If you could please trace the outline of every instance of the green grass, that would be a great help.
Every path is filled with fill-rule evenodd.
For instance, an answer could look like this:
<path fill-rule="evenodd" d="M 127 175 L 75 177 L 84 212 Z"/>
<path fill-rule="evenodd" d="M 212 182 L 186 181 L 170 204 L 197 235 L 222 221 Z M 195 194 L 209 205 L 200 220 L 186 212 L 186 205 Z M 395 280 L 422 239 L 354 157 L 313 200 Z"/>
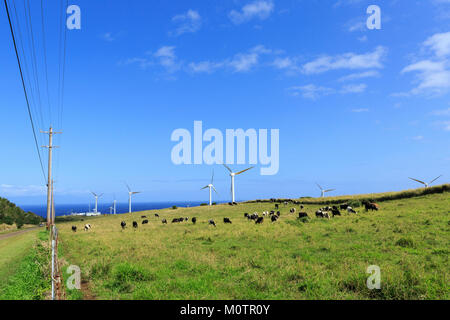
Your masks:
<path fill-rule="evenodd" d="M 309 205 L 305 208 L 312 219 L 299 220 L 288 210 L 295 205 L 281 206 L 281 219 L 273 224 L 266 219 L 262 225 L 256 225 L 243 217 L 244 212 L 272 210 L 274 205 L 270 203 L 247 203 L 236 206 L 220 205 L 209 207 L 185 208 L 158 210 L 158 214 L 169 221 L 169 225 L 162 225 L 160 219 L 154 218 L 155 211 L 113 216 L 105 216 L 89 219 L 93 231 L 72 233 L 70 225 L 75 224 L 81 231 L 83 222 L 69 222 L 59 224 L 62 253 L 67 263 L 80 266 L 83 280 L 89 283 L 90 293 L 99 299 L 449 299 L 448 258 L 450 243 L 450 198 L 447 192 L 382 202 L 380 211 L 366 212 L 360 208 L 358 215 L 346 215 L 328 220 L 313 218 L 317 205 Z M 366 286 L 367 275 L 366 270 L 369 265 L 378 265 L 381 269 L 381 290 L 369 290 Z M 194 217 L 198 219 L 197 226 L 191 223 L 171 224 L 172 217 Z M 142 213 L 150 219 L 150 225 L 140 225 L 136 231 L 130 226 L 133 220 L 140 222 Z M 233 221 L 233 225 L 225 225 L 222 217 L 228 217 Z M 129 227 L 121 232 L 120 223 L 124 219 Z M 215 219 L 217 228 L 207 225 L 209 219 Z"/>
<path fill-rule="evenodd" d="M 49 251 L 42 246 L 41 241 L 48 238 L 45 232 L 36 230 L 10 238 L 5 239 L 0 241 L 1 246 L 0 251 L 0 300 L 39 300 L 44 298 L 44 294 L 49 288 L 48 273 Z"/>

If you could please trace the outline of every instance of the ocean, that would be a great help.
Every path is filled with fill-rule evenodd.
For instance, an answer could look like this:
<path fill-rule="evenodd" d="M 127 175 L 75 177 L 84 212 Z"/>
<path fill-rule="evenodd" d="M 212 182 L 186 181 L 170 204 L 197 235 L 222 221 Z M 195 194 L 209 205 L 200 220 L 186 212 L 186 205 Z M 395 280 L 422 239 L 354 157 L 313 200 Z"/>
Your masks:
<path fill-rule="evenodd" d="M 199 206 L 205 201 L 194 201 L 190 202 L 154 202 L 136 203 L 132 203 L 132 211 L 135 212 L 139 211 L 160 209 L 169 208 L 173 206 L 182 207 L 190 207 Z M 93 211 L 94 206 L 89 207 L 89 205 L 83 204 L 55 204 L 55 215 L 58 216 L 70 215 L 72 213 Z M 46 217 L 47 209 L 46 205 L 23 205 L 20 206 L 23 210 L 32 212 L 42 217 Z M 124 213 L 128 213 L 128 203 L 117 203 L 116 208 L 116 212 L 119 214 Z M 110 212 L 109 208 L 113 204 L 98 204 L 98 211 L 104 214 L 109 214 Z"/>

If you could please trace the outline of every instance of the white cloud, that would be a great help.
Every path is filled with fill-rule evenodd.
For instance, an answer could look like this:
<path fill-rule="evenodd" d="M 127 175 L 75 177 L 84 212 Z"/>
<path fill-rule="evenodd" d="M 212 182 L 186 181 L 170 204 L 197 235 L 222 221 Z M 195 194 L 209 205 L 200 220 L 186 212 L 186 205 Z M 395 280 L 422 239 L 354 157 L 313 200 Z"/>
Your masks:
<path fill-rule="evenodd" d="M 358 73 L 353 73 L 346 76 L 340 78 L 338 81 L 342 82 L 355 80 L 364 78 L 375 77 L 379 77 L 380 75 L 379 71 L 371 70 L 369 71 Z"/>
<path fill-rule="evenodd" d="M 196 32 L 200 29 L 202 22 L 202 20 L 200 14 L 196 11 L 189 9 L 186 13 L 174 16 L 171 20 L 175 23 L 178 24 L 178 28 L 172 33 L 177 36 L 186 33 L 192 33 Z"/>
<path fill-rule="evenodd" d="M 439 116 L 450 116 L 450 108 L 446 108 L 448 109 L 438 110 L 436 110 L 431 113 L 432 115 Z"/>
<path fill-rule="evenodd" d="M 328 95 L 335 93 L 335 90 L 331 88 L 319 86 L 317 86 L 313 84 L 308 84 L 310 85 L 300 86 L 295 86 L 287 89 L 290 91 L 293 96 L 297 96 L 300 95 L 305 98 L 312 99 L 314 100 L 321 96 Z"/>
<path fill-rule="evenodd" d="M 175 47 L 173 46 L 164 46 L 160 48 L 153 54 L 154 57 L 158 59 L 160 65 L 164 67 L 169 72 L 173 72 L 179 69 L 180 67 L 179 63 L 177 62 L 177 58 L 175 54 Z"/>
<path fill-rule="evenodd" d="M 345 69 L 364 69 L 383 68 L 382 60 L 386 54 L 387 49 L 379 45 L 374 52 L 363 54 L 348 53 L 335 56 L 323 56 L 316 59 L 303 65 L 302 69 L 305 74 L 313 74 L 322 73 L 330 70 Z"/>
<path fill-rule="evenodd" d="M 430 37 L 422 44 L 424 49 L 431 51 L 432 55 L 426 59 L 421 60 L 411 64 L 402 69 L 402 73 L 415 73 L 416 77 L 415 82 L 418 83 L 416 87 L 411 90 L 407 93 L 398 93 L 397 96 L 404 96 L 422 94 L 441 95 L 447 93 L 450 89 L 450 32 L 445 33 L 437 33 Z"/>
<path fill-rule="evenodd" d="M 369 112 L 369 109 L 367 108 L 359 108 L 357 109 L 352 109 L 352 112 L 357 113 Z"/>
<path fill-rule="evenodd" d="M 350 84 L 352 85 L 348 85 L 344 86 L 341 90 L 341 93 L 345 93 L 343 94 L 350 93 L 360 93 L 365 91 L 367 87 L 367 85 L 365 84 Z"/>
<path fill-rule="evenodd" d="M 33 185 L 21 186 L 4 184 L 0 184 L 0 193 L 6 196 L 6 197 L 25 196 L 34 196 L 45 195 L 47 191 L 46 187 L 44 186 Z"/>
<path fill-rule="evenodd" d="M 437 57 L 442 58 L 447 56 L 450 55 L 450 32 L 446 32 L 448 33 L 443 33 L 435 34 L 429 38 L 424 42 L 424 46 L 431 48 L 434 52 Z"/>
<path fill-rule="evenodd" d="M 244 6 L 240 11 L 233 10 L 229 13 L 229 17 L 234 24 L 240 24 L 248 21 L 254 18 L 261 20 L 267 19 L 270 16 L 274 9 L 274 5 L 272 1 L 264 0 L 258 0 Z"/>
<path fill-rule="evenodd" d="M 424 137 L 420 135 L 418 136 L 412 137 L 412 139 L 416 141 L 420 141 L 424 139 Z"/>
<path fill-rule="evenodd" d="M 220 62 L 202 61 L 203 62 L 195 63 L 191 62 L 188 66 L 190 70 L 191 71 L 195 73 L 211 73 L 220 68 L 224 66 L 224 63 Z"/>

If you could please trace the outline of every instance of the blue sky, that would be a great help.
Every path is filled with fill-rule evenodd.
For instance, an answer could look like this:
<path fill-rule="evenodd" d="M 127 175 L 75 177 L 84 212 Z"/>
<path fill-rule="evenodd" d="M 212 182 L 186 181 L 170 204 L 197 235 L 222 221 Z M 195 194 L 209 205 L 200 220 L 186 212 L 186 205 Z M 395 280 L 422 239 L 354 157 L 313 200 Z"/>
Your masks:
<path fill-rule="evenodd" d="M 43 108 L 33 104 L 38 129 L 46 129 L 52 122 L 56 129 L 65 132 L 55 142 L 62 147 L 55 154 L 55 175 L 58 203 L 91 202 L 89 190 L 106 193 L 102 201 L 112 201 L 114 193 L 119 201 L 127 200 L 125 181 L 141 193 L 135 201 L 208 200 L 208 192 L 199 189 L 208 183 L 213 168 L 219 201 L 229 200 L 229 177 L 225 168 L 218 165 L 173 165 L 170 153 L 175 144 L 170 138 L 174 129 L 185 128 L 192 132 L 194 121 L 202 121 L 205 129 L 280 129 L 280 167 L 277 175 L 261 176 L 258 170 L 251 170 L 236 178 L 236 197 L 241 200 L 259 198 L 313 196 L 321 195 L 315 183 L 337 189 L 334 194 L 377 192 L 417 187 L 407 176 L 430 180 L 443 173 L 440 183 L 448 182 L 450 158 L 450 0 L 412 1 L 366 1 L 362 0 L 322 1 L 307 0 L 275 1 L 264 0 L 208 1 L 77 1 L 70 2 L 81 7 L 81 30 L 67 30 L 67 57 L 62 122 L 57 120 L 58 54 L 58 4 L 45 5 L 47 51 L 51 113 L 46 102 L 42 49 L 36 53 Z M 3 7 L 0 11 L 0 79 L 2 115 L 0 122 L 2 154 L 0 158 L 0 195 L 22 204 L 41 203 L 45 198 L 44 182 L 37 158 L 5 11 Z M 368 30 L 366 7 L 376 3 L 381 9 L 382 30 Z M 40 8 L 37 1 L 30 6 L 37 48 L 41 47 Z M 39 134 L 39 144 L 45 144 L 46 136 Z M 247 165 L 234 165 L 235 170 L 246 169 Z M 17 4 L 18 15 L 25 10 Z"/>

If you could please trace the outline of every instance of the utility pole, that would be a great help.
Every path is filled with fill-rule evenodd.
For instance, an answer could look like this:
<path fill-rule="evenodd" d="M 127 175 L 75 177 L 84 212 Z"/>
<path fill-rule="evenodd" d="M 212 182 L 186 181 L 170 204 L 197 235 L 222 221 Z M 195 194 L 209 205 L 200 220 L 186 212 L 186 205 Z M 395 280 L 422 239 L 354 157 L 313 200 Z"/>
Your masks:
<path fill-rule="evenodd" d="M 48 161 L 48 172 L 47 193 L 47 230 L 49 230 L 49 228 L 52 222 L 51 216 L 52 212 L 52 150 L 53 148 L 57 148 L 57 146 L 53 146 L 53 135 L 56 134 L 60 134 L 63 132 L 54 132 L 52 127 L 50 127 L 49 131 L 41 131 L 41 133 L 44 133 L 49 135 L 49 145 L 47 146 L 43 146 L 44 148 L 48 148 L 49 152 Z"/>
<path fill-rule="evenodd" d="M 54 225 L 55 223 L 55 214 L 54 197 L 54 182 L 52 179 L 51 184 L 52 201 L 52 208 L 51 212 L 52 212 L 51 224 Z"/>

